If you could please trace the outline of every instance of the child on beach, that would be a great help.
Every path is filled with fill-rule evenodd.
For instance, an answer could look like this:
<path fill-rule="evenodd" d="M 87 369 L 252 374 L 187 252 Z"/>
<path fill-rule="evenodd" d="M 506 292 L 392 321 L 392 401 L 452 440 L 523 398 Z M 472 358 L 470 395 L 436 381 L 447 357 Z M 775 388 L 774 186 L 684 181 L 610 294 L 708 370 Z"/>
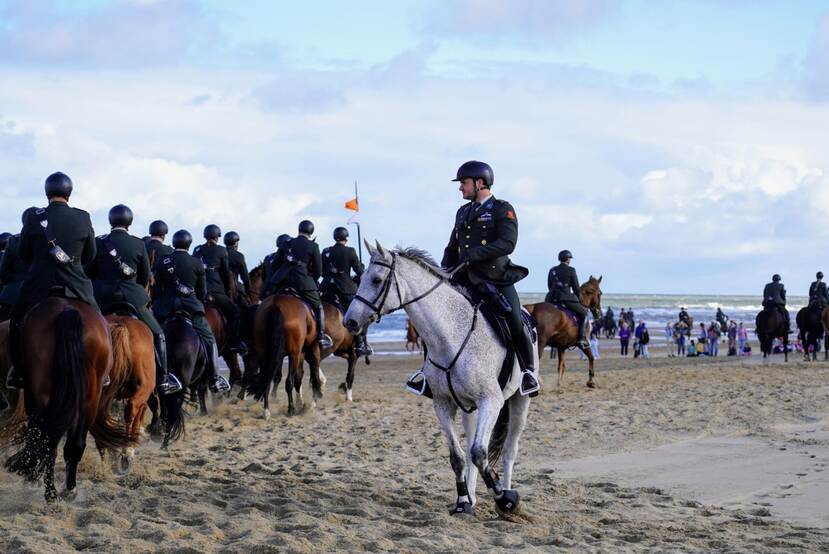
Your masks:
<path fill-rule="evenodd" d="M 628 356 L 628 352 L 629 342 L 631 335 L 631 331 L 627 321 L 622 321 L 619 331 L 619 333 L 621 356 Z"/>

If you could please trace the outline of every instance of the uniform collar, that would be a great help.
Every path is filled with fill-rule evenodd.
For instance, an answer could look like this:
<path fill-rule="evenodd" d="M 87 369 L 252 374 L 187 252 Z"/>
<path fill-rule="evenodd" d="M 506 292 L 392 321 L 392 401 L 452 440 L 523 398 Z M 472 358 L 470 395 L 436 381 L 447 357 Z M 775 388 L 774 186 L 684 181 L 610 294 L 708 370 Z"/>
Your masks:
<path fill-rule="evenodd" d="M 189 253 L 187 249 L 175 248 L 174 251 L 185 252 L 185 253 Z"/>
<path fill-rule="evenodd" d="M 118 231 L 126 233 L 128 232 L 127 229 L 126 229 L 119 227 L 115 227 L 111 229 L 111 233 L 112 232 Z"/>

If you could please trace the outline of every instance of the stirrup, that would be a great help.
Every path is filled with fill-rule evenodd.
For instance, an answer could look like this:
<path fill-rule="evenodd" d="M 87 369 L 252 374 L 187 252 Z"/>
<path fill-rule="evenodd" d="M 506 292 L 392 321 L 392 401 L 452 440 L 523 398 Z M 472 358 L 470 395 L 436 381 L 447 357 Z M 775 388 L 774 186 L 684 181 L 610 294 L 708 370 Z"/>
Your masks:
<path fill-rule="evenodd" d="M 531 370 L 527 369 L 522 370 L 521 380 L 519 390 L 519 391 L 522 396 L 536 396 L 540 388 L 540 384 Z M 533 380 L 525 385 L 526 377 L 529 377 Z"/>
<path fill-rule="evenodd" d="M 237 354 L 240 356 L 244 356 L 249 353 L 249 349 L 245 342 L 240 340 L 237 344 L 230 348 L 229 347 L 230 352 Z"/>
<path fill-rule="evenodd" d="M 182 389 L 182 385 L 179 379 L 175 375 L 168 373 L 165 379 L 160 382 L 157 387 L 162 394 L 166 395 L 178 392 Z"/>
<path fill-rule="evenodd" d="M 227 392 L 231 389 L 230 385 L 226 378 L 220 375 L 217 375 L 213 383 L 211 384 L 210 389 L 215 393 Z"/>
<path fill-rule="evenodd" d="M 419 369 L 408 379 L 405 385 L 406 390 L 420 396 L 425 396 L 428 398 L 432 398 L 432 393 L 422 369 Z M 420 377 L 419 381 L 416 379 Z"/>
<path fill-rule="evenodd" d="M 577 347 L 586 349 L 590 349 L 590 342 L 585 339 L 580 339 L 576 344 Z"/>
<path fill-rule="evenodd" d="M 372 355 L 374 352 L 372 348 L 368 343 L 364 343 L 364 344 L 356 348 L 356 353 L 358 357 Z"/>
<path fill-rule="evenodd" d="M 319 345 L 321 349 L 325 349 L 333 347 L 333 341 L 327 333 L 325 333 L 320 337 L 318 339 Z"/>
<path fill-rule="evenodd" d="M 111 379 L 109 374 L 107 374 L 104 378 L 102 385 L 102 387 L 106 387 L 110 385 L 111 383 Z"/>

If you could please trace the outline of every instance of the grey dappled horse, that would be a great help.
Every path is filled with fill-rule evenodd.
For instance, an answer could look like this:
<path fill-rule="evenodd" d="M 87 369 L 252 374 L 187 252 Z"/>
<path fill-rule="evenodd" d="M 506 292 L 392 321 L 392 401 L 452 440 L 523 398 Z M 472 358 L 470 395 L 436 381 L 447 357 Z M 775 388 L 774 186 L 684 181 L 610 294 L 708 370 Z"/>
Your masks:
<path fill-rule="evenodd" d="M 398 309 L 404 309 L 429 350 L 424 373 L 434 396 L 433 406 L 449 445 L 450 462 L 455 474 L 458 497 L 452 514 L 474 514 L 476 480 L 479 471 L 501 510 L 513 512 L 519 504 L 519 493 L 510 489 L 513 466 L 517 455 L 519 438 L 525 425 L 530 399 L 517 393 L 520 377 L 518 361 L 505 391 L 500 390 L 498 377 L 506 351 L 494 332 L 460 290 L 449 281 L 450 275 L 437 266 L 424 252 L 413 249 L 388 251 L 377 244 L 376 249 L 366 242 L 371 258 L 370 266 L 362 277 L 358 293 L 345 315 L 346 326 L 353 332 Z M 455 416 L 460 406 L 468 445 L 465 459 L 455 427 Z M 492 467 L 503 453 L 503 481 L 499 479 Z M 537 349 L 533 349 L 534 367 L 538 367 Z"/>

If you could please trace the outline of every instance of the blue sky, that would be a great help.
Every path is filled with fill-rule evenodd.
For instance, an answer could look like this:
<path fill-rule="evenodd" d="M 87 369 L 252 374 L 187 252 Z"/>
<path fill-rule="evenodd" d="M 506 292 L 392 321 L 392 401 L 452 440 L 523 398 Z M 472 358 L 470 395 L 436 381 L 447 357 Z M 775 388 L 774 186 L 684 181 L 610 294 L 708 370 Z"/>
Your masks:
<path fill-rule="evenodd" d="M 829 110 L 829 4 L 815 1 L 713 0 L 695 1 L 507 0 L 304 2 L 134 1 L 44 2 L 0 0 L 0 159 L 1 229 L 15 230 L 21 209 L 42 202 L 41 183 L 46 174 L 61 168 L 77 181 L 75 204 L 91 211 L 97 232 L 105 232 L 108 207 L 122 201 L 135 210 L 137 235 L 157 216 L 196 233 L 209 222 L 241 233 L 243 250 L 253 262 L 266 255 L 277 234 L 293 231 L 302 217 L 316 221 L 322 245 L 350 214 L 341 208 L 357 178 L 361 185 L 363 235 L 386 244 L 419 245 L 440 256 L 460 200 L 451 179 L 458 164 L 475 157 L 492 163 L 496 173 L 495 194 L 513 202 L 520 220 L 520 239 L 513 260 L 532 269 L 519 290 L 544 290 L 547 270 L 561 248 L 573 249 L 579 275 L 604 274 L 605 289 L 612 292 L 757 293 L 773 272 L 781 272 L 791 292 L 804 292 L 819 265 L 826 234 L 821 224 L 829 214 L 829 154 L 825 147 Z"/>

